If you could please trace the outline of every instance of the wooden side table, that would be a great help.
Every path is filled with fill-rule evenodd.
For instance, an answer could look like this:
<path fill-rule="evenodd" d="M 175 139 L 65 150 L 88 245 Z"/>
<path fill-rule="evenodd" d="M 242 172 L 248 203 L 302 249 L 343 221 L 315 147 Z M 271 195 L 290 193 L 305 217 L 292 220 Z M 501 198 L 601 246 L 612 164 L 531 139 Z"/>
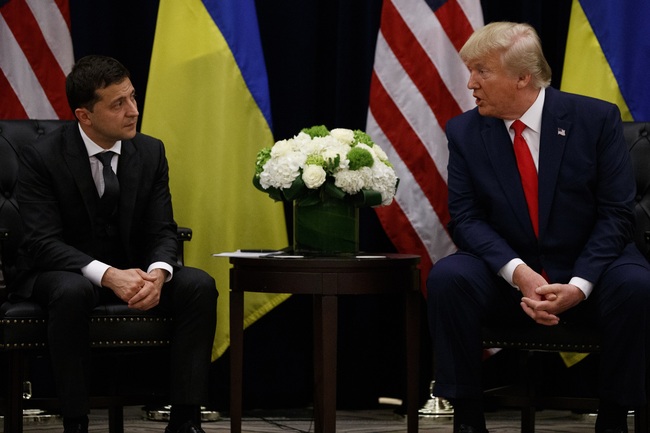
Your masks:
<path fill-rule="evenodd" d="M 243 333 L 243 305 L 245 292 L 286 293 L 300 295 L 312 295 L 314 299 L 314 389 L 315 433 L 328 433 L 336 431 L 336 380 L 338 295 L 375 295 L 386 294 L 403 295 L 405 302 L 405 321 L 407 400 L 407 428 L 409 433 L 416 433 L 418 429 L 418 377 L 420 309 L 420 287 L 419 256 L 398 254 L 386 254 L 377 258 L 329 257 L 281 258 L 272 256 L 256 258 L 231 257 L 230 262 L 233 266 L 230 273 L 231 400 L 230 404 L 231 432 L 241 433 L 242 411 Z"/>

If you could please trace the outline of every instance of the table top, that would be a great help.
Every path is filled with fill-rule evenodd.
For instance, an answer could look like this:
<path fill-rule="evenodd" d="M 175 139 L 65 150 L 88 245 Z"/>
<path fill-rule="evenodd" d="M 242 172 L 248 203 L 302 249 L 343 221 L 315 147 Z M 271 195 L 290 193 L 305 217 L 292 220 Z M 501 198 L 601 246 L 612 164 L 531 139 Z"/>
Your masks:
<path fill-rule="evenodd" d="M 232 291 L 302 294 L 319 294 L 323 295 L 401 293 L 419 290 L 419 268 L 420 256 L 393 253 L 356 256 L 307 256 L 299 258 L 282 258 L 278 256 L 254 257 L 231 257 L 230 262 L 235 266 L 231 270 L 230 286 Z"/>

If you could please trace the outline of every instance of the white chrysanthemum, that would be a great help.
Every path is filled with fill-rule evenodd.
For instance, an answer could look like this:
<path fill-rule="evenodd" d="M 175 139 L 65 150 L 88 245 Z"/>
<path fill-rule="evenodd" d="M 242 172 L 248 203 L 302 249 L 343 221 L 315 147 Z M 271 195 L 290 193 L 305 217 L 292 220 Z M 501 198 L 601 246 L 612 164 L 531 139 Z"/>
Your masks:
<path fill-rule="evenodd" d="M 331 136 L 343 143 L 350 145 L 354 139 L 354 133 L 352 130 L 344 128 L 337 128 L 330 131 Z"/>
<path fill-rule="evenodd" d="M 280 158 L 272 158 L 264 165 L 262 173 L 260 175 L 260 184 L 265 189 L 272 187 L 284 189 L 289 188 L 300 173 L 300 169 L 305 161 L 305 156 L 295 153 L 290 153 Z"/>
<path fill-rule="evenodd" d="M 321 166 L 317 165 L 313 165 L 309 164 L 303 169 L 302 178 L 306 186 L 310 189 L 314 189 L 318 188 L 325 182 L 326 178 L 326 172 Z"/>
<path fill-rule="evenodd" d="M 354 171 L 350 170 L 340 170 L 334 174 L 335 180 L 335 185 L 345 192 L 352 195 L 358 193 L 364 187 L 367 176 L 364 175 L 363 170 Z"/>
<path fill-rule="evenodd" d="M 382 197 L 382 205 L 390 205 L 396 192 L 397 177 L 393 169 L 382 162 L 376 162 L 371 169 L 372 173 L 372 178 L 368 187 L 368 188 L 380 193 Z"/>

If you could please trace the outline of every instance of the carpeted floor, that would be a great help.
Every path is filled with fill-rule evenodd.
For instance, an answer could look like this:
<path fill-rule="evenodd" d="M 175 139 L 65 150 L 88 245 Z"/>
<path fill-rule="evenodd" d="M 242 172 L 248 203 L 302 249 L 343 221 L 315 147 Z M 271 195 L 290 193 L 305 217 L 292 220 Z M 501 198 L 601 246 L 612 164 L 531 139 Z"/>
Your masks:
<path fill-rule="evenodd" d="M 388 408 L 387 410 L 349 411 L 337 411 L 337 433 L 406 433 L 406 419 Z M 314 432 L 314 424 L 309 410 L 248 412 L 243 421 L 243 433 Z M 540 411 L 537 416 L 536 431 L 540 433 L 572 433 L 593 432 L 595 417 L 588 415 L 578 415 L 567 412 L 553 411 Z M 144 420 L 144 413 L 140 407 L 130 407 L 125 409 L 125 433 L 164 432 L 165 422 Z M 499 411 L 487 414 L 489 431 L 493 433 L 514 433 L 520 431 L 519 414 L 514 411 Z M 432 433 L 451 432 L 451 418 L 443 418 L 419 417 L 419 433 Z M 62 427 L 59 419 L 50 419 L 41 424 L 31 423 L 26 425 L 24 431 L 32 433 L 43 433 L 62 432 Z M 105 411 L 94 411 L 91 415 L 90 431 L 94 433 L 108 433 L 107 417 Z M 230 432 L 230 420 L 223 416 L 220 420 L 204 423 L 203 427 L 206 432 Z M 633 416 L 629 417 L 630 432 L 633 432 Z"/>

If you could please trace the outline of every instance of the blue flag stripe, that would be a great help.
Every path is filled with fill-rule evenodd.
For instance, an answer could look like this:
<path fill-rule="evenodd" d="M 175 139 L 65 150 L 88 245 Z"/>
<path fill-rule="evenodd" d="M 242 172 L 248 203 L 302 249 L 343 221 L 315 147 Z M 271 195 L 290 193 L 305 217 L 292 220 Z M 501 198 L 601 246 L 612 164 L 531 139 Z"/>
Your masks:
<path fill-rule="evenodd" d="M 270 101 L 267 76 L 262 49 L 255 5 L 253 0 L 202 0 L 208 12 L 223 35 L 234 56 L 235 60 L 252 95 L 270 127 L 272 127 Z"/>
<path fill-rule="evenodd" d="M 610 0 L 580 0 L 581 5 L 607 60 L 618 83 L 621 92 L 635 121 L 650 121 L 650 88 L 647 84 L 647 74 L 650 69 L 650 31 L 647 22 L 650 15 L 650 2 L 634 0 L 621 0 L 614 2 Z"/>

